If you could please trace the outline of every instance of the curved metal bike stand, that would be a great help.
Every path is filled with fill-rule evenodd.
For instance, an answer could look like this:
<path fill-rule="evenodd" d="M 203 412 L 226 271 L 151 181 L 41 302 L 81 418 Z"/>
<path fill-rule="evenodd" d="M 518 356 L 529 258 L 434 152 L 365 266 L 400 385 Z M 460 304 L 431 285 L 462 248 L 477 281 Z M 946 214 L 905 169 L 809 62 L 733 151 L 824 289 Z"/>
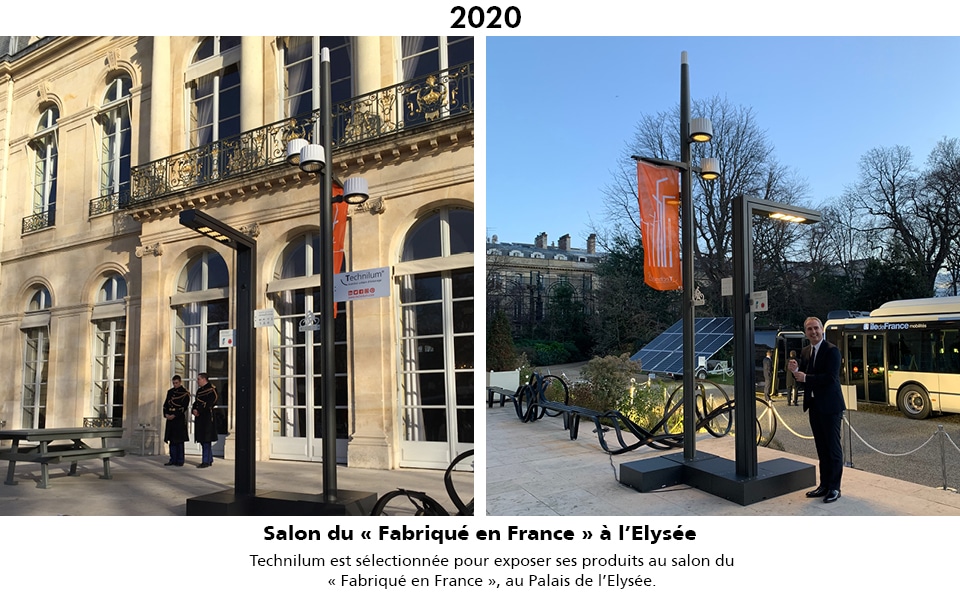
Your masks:
<path fill-rule="evenodd" d="M 391 501 L 404 496 L 413 508 L 414 516 L 450 516 L 449 512 L 436 500 L 424 492 L 399 488 L 382 496 L 376 503 L 370 513 L 371 516 L 392 516 L 387 512 Z M 457 509 L 456 516 L 474 516 L 474 498 L 465 503 L 457 491 L 452 480 L 452 474 L 458 464 L 468 458 L 474 455 L 474 450 L 470 449 L 460 454 L 449 464 L 444 473 L 444 486 L 451 500 Z"/>

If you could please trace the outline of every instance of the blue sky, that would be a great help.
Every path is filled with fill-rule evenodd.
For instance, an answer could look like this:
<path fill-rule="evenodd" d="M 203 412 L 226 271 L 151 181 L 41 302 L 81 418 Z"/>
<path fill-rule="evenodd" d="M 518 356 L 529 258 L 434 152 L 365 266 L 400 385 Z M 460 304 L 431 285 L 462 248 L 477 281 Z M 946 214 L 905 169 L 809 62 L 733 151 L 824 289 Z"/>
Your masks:
<path fill-rule="evenodd" d="M 960 137 L 960 77 L 955 76 L 960 49 L 959 37 L 707 37 L 685 38 L 655 37 L 493 37 L 486 39 L 486 233 L 504 241 L 532 243 L 538 232 L 547 231 L 551 243 L 569 232 L 575 247 L 584 247 L 591 217 L 598 222 L 601 215 L 601 189 L 609 182 L 641 116 L 669 110 L 679 104 L 680 51 L 688 51 L 692 100 L 722 95 L 733 104 L 752 108 L 758 126 L 766 131 L 778 162 L 805 178 L 809 187 L 808 205 L 816 206 L 840 195 L 857 177 L 859 158 L 873 147 L 901 145 L 911 148 L 916 166 L 922 167 L 932 147 L 943 137 Z"/>

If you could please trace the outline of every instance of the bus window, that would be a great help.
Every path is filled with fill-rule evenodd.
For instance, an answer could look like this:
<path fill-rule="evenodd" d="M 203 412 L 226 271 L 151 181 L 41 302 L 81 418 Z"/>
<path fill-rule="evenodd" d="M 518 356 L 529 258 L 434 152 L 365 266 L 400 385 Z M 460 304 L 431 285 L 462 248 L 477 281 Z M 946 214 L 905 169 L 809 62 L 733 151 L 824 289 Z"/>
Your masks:
<path fill-rule="evenodd" d="M 941 356 L 940 364 L 941 368 L 940 372 L 945 373 L 956 374 L 960 373 L 960 332 L 957 330 L 944 330 L 942 339 Z"/>

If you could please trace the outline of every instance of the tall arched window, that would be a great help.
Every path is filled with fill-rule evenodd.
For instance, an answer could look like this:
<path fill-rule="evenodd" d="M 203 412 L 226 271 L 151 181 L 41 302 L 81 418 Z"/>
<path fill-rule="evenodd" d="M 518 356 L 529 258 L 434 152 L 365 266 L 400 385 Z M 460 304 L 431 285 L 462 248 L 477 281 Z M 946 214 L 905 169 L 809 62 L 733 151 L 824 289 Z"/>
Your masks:
<path fill-rule="evenodd" d="M 129 195 L 131 163 L 131 127 L 130 118 L 131 78 L 125 74 L 114 78 L 108 86 L 97 118 L 102 128 L 100 155 L 100 194 L 102 201 L 95 210 L 99 212 L 106 212 L 120 208 L 125 205 Z"/>
<path fill-rule="evenodd" d="M 271 414 L 272 424 L 271 455 L 280 458 L 294 458 L 320 461 L 322 454 L 322 395 L 321 332 L 307 328 L 301 332 L 300 325 L 311 315 L 321 319 L 321 290 L 317 286 L 321 265 L 321 255 L 318 233 L 311 232 L 293 239 L 283 251 L 268 290 L 278 317 L 272 341 L 272 369 Z M 346 303 L 339 303 L 335 320 L 336 420 L 338 462 L 346 462 L 348 428 L 347 335 Z"/>
<path fill-rule="evenodd" d="M 125 315 L 125 298 L 127 294 L 127 286 L 124 277 L 117 273 L 111 273 L 106 276 L 99 289 L 92 315 L 93 333 L 93 382 L 91 406 L 95 416 L 105 426 L 122 426 L 124 393 L 126 320 Z"/>
<path fill-rule="evenodd" d="M 24 347 L 22 381 L 21 426 L 28 429 L 45 428 L 49 351 L 50 346 L 49 331 L 51 300 L 50 292 L 44 286 L 35 286 L 30 294 L 21 326 L 24 338 Z"/>
<path fill-rule="evenodd" d="M 229 399 L 229 357 L 228 348 L 221 348 L 219 344 L 219 331 L 229 328 L 229 277 L 226 263 L 216 251 L 208 250 L 190 259 L 179 275 L 176 291 L 172 298 L 174 340 L 173 346 L 174 358 L 173 373 L 181 376 L 185 385 L 193 395 L 197 388 L 196 378 L 199 373 L 206 372 L 218 391 L 220 415 L 226 416 Z M 215 453 L 222 454 L 222 445 L 215 446 Z"/>
<path fill-rule="evenodd" d="M 473 271 L 471 254 L 473 250 L 473 212 L 468 210 L 444 208 L 420 220 L 406 236 L 401 258 L 404 275 L 400 277 L 400 304 L 401 326 L 399 349 L 402 393 L 400 404 L 403 453 L 409 456 L 408 463 L 439 467 L 473 443 L 474 330 Z"/>
<path fill-rule="evenodd" d="M 36 152 L 34 179 L 34 188 L 32 212 L 30 223 L 24 222 L 23 232 L 49 227 L 55 224 L 56 201 L 57 195 L 57 163 L 58 159 L 57 144 L 57 126 L 59 118 L 59 110 L 54 104 L 45 109 L 42 113 L 35 136 L 31 139 L 30 144 Z"/>
<path fill-rule="evenodd" d="M 192 147 L 202 146 L 240 133 L 240 36 L 211 36 L 203 39 L 194 57 L 193 63 L 188 71 L 190 94 L 190 143 Z"/>
<path fill-rule="evenodd" d="M 353 82 L 352 45 L 350 37 L 340 36 L 286 36 L 279 39 L 283 55 L 283 97 L 284 117 L 294 117 L 308 114 L 319 108 L 320 89 L 319 80 L 320 49 L 326 46 L 330 51 L 331 81 L 331 97 L 335 113 L 337 104 L 352 98 L 353 92 Z"/>

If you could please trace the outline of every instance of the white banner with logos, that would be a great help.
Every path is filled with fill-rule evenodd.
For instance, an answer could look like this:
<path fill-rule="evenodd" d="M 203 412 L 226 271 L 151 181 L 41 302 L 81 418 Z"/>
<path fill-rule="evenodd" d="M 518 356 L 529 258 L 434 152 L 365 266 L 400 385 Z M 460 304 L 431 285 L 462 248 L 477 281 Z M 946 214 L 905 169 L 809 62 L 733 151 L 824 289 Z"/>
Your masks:
<path fill-rule="evenodd" d="M 372 298 L 389 297 L 391 285 L 391 267 L 383 267 L 373 269 L 340 273 L 334 277 L 334 298 L 336 302 L 341 302 Z"/>

